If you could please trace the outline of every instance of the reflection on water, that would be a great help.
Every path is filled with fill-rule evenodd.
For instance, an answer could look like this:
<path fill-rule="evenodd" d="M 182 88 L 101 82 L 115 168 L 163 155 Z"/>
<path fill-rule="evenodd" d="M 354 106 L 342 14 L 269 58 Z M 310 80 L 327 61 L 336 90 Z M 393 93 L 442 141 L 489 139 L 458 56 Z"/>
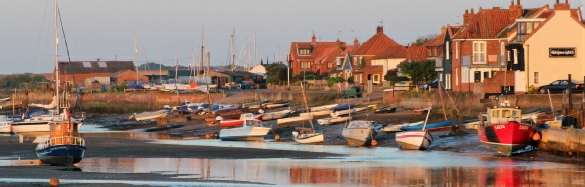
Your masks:
<path fill-rule="evenodd" d="M 295 160 L 269 159 L 204 159 L 179 158 L 87 158 L 78 166 L 85 172 L 120 173 L 158 173 L 164 175 L 171 175 L 175 178 L 189 178 L 199 180 L 245 181 L 281 185 L 341 185 L 345 186 L 362 185 L 386 186 L 391 185 L 427 185 L 450 186 L 484 186 L 488 185 L 503 186 L 549 186 L 572 185 L 585 185 L 585 176 L 584 167 L 565 164 L 514 161 L 510 160 L 476 160 L 485 167 L 472 166 L 431 167 L 419 166 L 412 167 L 404 166 L 395 166 L 394 161 L 382 160 L 375 162 L 346 162 L 342 159 Z"/>

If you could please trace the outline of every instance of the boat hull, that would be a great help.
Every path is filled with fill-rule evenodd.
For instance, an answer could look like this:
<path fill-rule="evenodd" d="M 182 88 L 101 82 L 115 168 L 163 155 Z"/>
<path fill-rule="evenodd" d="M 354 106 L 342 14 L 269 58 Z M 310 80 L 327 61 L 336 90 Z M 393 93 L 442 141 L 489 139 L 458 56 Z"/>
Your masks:
<path fill-rule="evenodd" d="M 483 143 L 486 148 L 495 150 L 504 155 L 508 156 L 512 156 L 513 153 L 517 151 L 525 148 L 532 143 L 532 138 L 535 133 L 537 133 L 535 127 L 528 125 L 512 121 L 506 123 L 490 125 L 481 127 L 478 130 L 478 136 L 479 140 Z"/>
<path fill-rule="evenodd" d="M 365 146 L 370 144 L 372 140 L 373 135 L 374 131 L 370 128 L 344 128 L 342 131 L 342 136 L 348 141 L 348 145 L 353 146 Z"/>
<path fill-rule="evenodd" d="M 425 150 L 429 148 L 431 144 L 433 139 L 431 135 L 426 131 L 407 131 L 405 132 L 400 132 L 396 134 L 396 140 L 402 148 L 402 149 L 409 150 Z"/>
<path fill-rule="evenodd" d="M 309 116 L 307 115 L 305 116 L 291 117 L 287 118 L 277 119 L 277 125 L 280 126 L 285 126 L 289 125 L 302 124 L 306 122 L 310 122 L 308 121 L 311 120 L 311 116 L 314 117 L 314 115 Z"/>
<path fill-rule="evenodd" d="M 262 120 L 266 121 L 267 120 L 273 120 L 280 119 L 285 117 L 293 111 L 291 110 L 282 110 L 284 111 L 274 112 L 264 114 Z"/>
<path fill-rule="evenodd" d="M 169 111 L 165 109 L 166 110 L 162 110 L 151 112 L 146 112 L 139 114 L 135 115 L 134 117 L 136 121 L 152 120 L 161 117 L 165 117 L 169 112 Z"/>
<path fill-rule="evenodd" d="M 315 143 L 324 142 L 324 135 L 321 133 L 312 133 L 308 134 L 302 134 L 295 138 L 295 140 L 297 143 L 306 144 Z"/>
<path fill-rule="evenodd" d="M 86 149 L 84 146 L 78 145 L 56 145 L 41 149 L 36 150 L 37 155 L 42 163 L 53 165 L 70 165 L 78 163 L 83 159 Z"/>
<path fill-rule="evenodd" d="M 222 140 L 227 141 L 259 141 L 264 140 L 265 137 L 271 129 L 272 128 L 262 127 L 250 127 L 244 126 L 246 127 L 241 127 L 229 129 L 222 129 L 219 134 L 219 138 Z"/>
<path fill-rule="evenodd" d="M 321 125 L 328 125 L 338 123 L 345 122 L 351 120 L 352 118 L 348 116 L 344 116 L 346 117 L 334 117 L 330 118 L 318 119 L 317 122 Z"/>

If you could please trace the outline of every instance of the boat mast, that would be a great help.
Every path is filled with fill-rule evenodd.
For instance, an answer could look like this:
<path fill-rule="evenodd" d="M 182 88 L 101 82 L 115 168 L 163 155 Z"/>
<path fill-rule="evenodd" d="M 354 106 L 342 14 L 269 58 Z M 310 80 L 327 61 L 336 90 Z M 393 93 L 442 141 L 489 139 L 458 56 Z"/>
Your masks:
<path fill-rule="evenodd" d="M 311 124 L 312 133 L 315 134 L 315 131 L 314 126 L 312 120 L 313 122 L 313 117 L 311 115 L 310 108 L 309 110 L 308 103 L 306 98 L 305 91 L 303 82 L 301 82 L 301 86 L 302 90 L 303 98 L 306 110 L 308 111 L 310 126 Z"/>
<path fill-rule="evenodd" d="M 230 66 L 231 66 L 230 70 L 233 71 L 235 70 L 235 60 L 234 62 L 235 58 L 234 49 L 235 31 L 235 28 L 233 28 L 233 30 L 230 41 Z"/>
<path fill-rule="evenodd" d="M 204 31 L 204 27 L 203 25 L 202 32 L 202 40 L 201 49 L 200 66 L 198 68 L 198 75 L 200 75 L 199 73 L 200 71 L 204 71 L 204 48 L 205 50 L 204 45 L 204 35 L 205 37 Z"/>
<path fill-rule="evenodd" d="M 138 85 L 138 52 L 136 42 L 136 33 L 133 33 L 134 39 L 134 46 L 135 56 L 136 62 L 135 62 L 136 78 L 136 83 L 134 84 Z"/>
<path fill-rule="evenodd" d="M 60 106 L 59 88 L 60 82 L 60 72 L 58 64 L 58 58 L 59 60 L 58 51 L 58 46 L 59 42 L 58 33 L 58 17 L 57 13 L 58 9 L 57 4 L 57 0 L 54 0 L 54 26 L 55 46 L 55 76 L 56 84 L 55 88 L 56 100 L 57 111 L 59 112 Z"/>

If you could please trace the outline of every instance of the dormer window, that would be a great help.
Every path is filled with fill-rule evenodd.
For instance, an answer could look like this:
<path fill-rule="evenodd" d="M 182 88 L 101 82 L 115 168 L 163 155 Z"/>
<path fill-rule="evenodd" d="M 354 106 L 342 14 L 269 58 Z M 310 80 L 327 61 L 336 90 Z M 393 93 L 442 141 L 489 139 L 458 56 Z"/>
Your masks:
<path fill-rule="evenodd" d="M 523 21 L 517 23 L 517 37 L 516 42 L 523 42 L 527 36 L 528 35 L 534 31 L 540 24 L 540 21 Z"/>
<path fill-rule="evenodd" d="M 310 55 L 310 49 L 299 49 L 299 55 Z"/>

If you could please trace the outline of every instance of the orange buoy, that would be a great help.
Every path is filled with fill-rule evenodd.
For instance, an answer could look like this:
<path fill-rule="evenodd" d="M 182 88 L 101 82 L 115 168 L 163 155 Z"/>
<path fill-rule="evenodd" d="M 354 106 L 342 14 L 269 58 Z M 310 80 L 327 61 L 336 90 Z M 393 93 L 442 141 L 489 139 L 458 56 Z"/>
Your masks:
<path fill-rule="evenodd" d="M 49 182 L 49 186 L 54 187 L 59 186 L 60 182 L 59 182 L 58 178 L 51 178 Z"/>
<path fill-rule="evenodd" d="M 372 140 L 371 143 L 372 146 L 376 146 L 377 145 L 377 141 L 376 140 Z"/>
<path fill-rule="evenodd" d="M 541 137 L 540 133 L 535 133 L 532 137 L 532 138 L 534 141 L 538 141 L 542 138 Z"/>
<path fill-rule="evenodd" d="M 279 135 L 275 135 L 274 139 L 277 141 L 280 140 L 281 137 Z"/>
<path fill-rule="evenodd" d="M 206 134 L 205 137 L 205 139 L 210 139 L 211 137 L 211 135 L 210 134 Z"/>

